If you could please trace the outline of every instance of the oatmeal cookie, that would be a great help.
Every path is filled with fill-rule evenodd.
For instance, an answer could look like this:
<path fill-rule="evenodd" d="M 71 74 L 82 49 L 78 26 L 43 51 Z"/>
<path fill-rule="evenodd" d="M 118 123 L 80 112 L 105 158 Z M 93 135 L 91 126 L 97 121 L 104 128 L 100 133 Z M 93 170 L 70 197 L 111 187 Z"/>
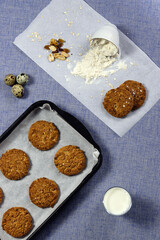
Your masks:
<path fill-rule="evenodd" d="M 1 188 L 0 189 L 0 205 L 2 203 L 3 199 L 3 192 Z"/>
<path fill-rule="evenodd" d="M 4 213 L 2 221 L 2 227 L 4 231 L 13 237 L 18 238 L 23 237 L 27 234 L 29 233 L 32 228 L 33 224 L 32 222 L 32 218 L 28 210 L 22 207 L 13 207 L 9 209 Z"/>
<path fill-rule="evenodd" d="M 134 100 L 133 110 L 140 108 L 143 104 L 145 100 L 146 96 L 146 90 L 144 86 L 143 87 L 142 83 L 136 81 L 130 80 L 125 81 L 122 85 L 121 83 L 120 88 L 122 88 L 126 89 L 131 92 L 132 96 L 133 96 Z"/>
<path fill-rule="evenodd" d="M 103 105 L 106 111 L 113 116 L 119 118 L 125 117 L 132 109 L 133 107 L 133 97 L 131 93 L 128 90 L 120 88 L 115 88 L 117 89 L 112 89 L 108 91 L 105 95 Z"/>
<path fill-rule="evenodd" d="M 32 124 L 29 130 L 28 137 L 29 140 L 34 147 L 40 150 L 44 150 L 43 151 L 51 149 L 57 143 L 59 139 L 59 132 L 57 128 L 52 122 L 48 122 L 43 120 L 41 120 Z"/>
<path fill-rule="evenodd" d="M 86 158 L 85 155 L 81 149 L 78 148 L 80 147 L 69 145 L 67 146 L 65 146 L 58 150 L 56 154 L 55 153 L 54 161 L 55 165 L 61 173 L 65 174 L 66 175 L 75 175 L 81 172 L 85 167 Z"/>
<path fill-rule="evenodd" d="M 21 150 L 17 149 L 9 149 L 11 150 L 7 150 L 4 154 L 3 153 L 0 159 L 0 169 L 4 176 L 9 179 L 12 180 L 17 180 L 21 179 L 28 174 L 28 172 L 30 164 L 29 158 L 25 152 Z"/>
<path fill-rule="evenodd" d="M 41 208 L 53 207 L 56 203 L 59 197 L 59 188 L 57 184 L 52 180 L 48 179 L 44 177 L 42 178 L 40 178 L 33 181 L 29 188 L 29 196 L 32 203 Z"/>

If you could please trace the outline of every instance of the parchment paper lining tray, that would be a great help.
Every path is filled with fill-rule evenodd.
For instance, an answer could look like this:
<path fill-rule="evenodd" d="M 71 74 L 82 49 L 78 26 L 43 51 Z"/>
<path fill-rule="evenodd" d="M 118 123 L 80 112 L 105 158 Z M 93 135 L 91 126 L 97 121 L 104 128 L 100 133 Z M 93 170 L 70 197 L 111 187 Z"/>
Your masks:
<path fill-rule="evenodd" d="M 29 174 L 21 180 L 15 181 L 10 180 L 4 177 L 0 171 L 0 186 L 2 187 L 5 197 L 4 201 L 0 209 L 0 223 L 1 223 L 4 212 L 9 208 L 16 206 L 25 207 L 32 215 L 34 222 L 34 227 L 30 234 L 22 239 L 29 239 L 32 234 L 54 213 L 77 188 L 82 185 L 87 178 L 89 176 L 97 170 L 100 165 L 100 149 L 98 150 L 98 145 L 92 144 L 77 131 L 58 114 L 51 106 L 48 102 L 44 103 L 43 100 L 41 106 L 35 108 L 24 118 L 15 128 L 3 141 L 0 148 L 0 154 L 4 153 L 7 149 L 17 148 L 26 152 L 30 158 L 31 166 Z M 54 165 L 54 156 L 58 149 L 66 145 L 77 145 L 84 151 L 87 159 L 87 166 L 83 172 L 75 176 L 67 176 L 60 173 Z M 52 208 L 42 209 L 36 206 L 30 201 L 28 191 L 30 185 L 32 181 L 41 177 L 46 177 L 55 181 L 59 185 L 60 191 L 60 197 L 56 205 Z M 41 151 L 33 147 L 28 140 L 28 131 L 32 123 L 33 123 L 39 120 L 44 120 L 52 122 L 57 126 L 60 132 L 60 141 L 55 147 L 47 151 Z M 3 240 L 11 240 L 15 239 L 7 234 L 0 227 L 0 238 Z M 85 128 L 81 130 L 84 132 Z M 70 119 L 74 122 L 74 119 Z M 3 139 L 4 135 L 2 135 Z"/>

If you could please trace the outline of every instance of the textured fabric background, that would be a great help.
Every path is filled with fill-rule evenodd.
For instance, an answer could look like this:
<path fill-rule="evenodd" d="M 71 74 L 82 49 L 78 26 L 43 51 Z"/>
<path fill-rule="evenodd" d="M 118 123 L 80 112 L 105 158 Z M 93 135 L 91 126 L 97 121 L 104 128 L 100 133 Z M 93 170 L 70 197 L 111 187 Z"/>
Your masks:
<path fill-rule="evenodd" d="M 148 240 L 160 240 L 160 234 L 160 130 L 159 126 L 160 118 L 160 101 L 122 138 L 119 137 L 65 90 L 24 54 L 12 44 L 15 37 L 23 31 L 36 16 L 49 2 L 49 0 L 42 1 L 30 0 L 6 0 L 4 1 L 0 0 L 0 74 L 1 78 L 0 85 L 0 135 L 34 102 L 43 99 L 53 101 L 56 105 L 72 114 L 80 120 L 88 129 L 96 142 L 100 145 L 103 156 L 103 164 L 99 170 L 79 192 L 70 199 L 54 217 L 49 220 L 33 238 L 36 240 L 51 240 L 55 239 L 60 240 L 98 240 L 139 240 L 143 239 Z M 160 67 L 160 0 L 127 0 L 123 1 L 119 0 L 87 0 L 86 2 L 103 16 L 116 25 L 124 33 L 130 38 Z M 133 206 L 130 212 L 126 215 L 122 217 L 116 217 L 108 215 L 105 211 L 102 202 L 105 191 L 110 187 L 117 185 L 121 186 L 127 189 L 131 194 L 133 198 Z M 30 83 L 24 87 L 26 92 L 25 97 L 21 99 L 17 99 L 13 97 L 9 87 L 3 83 L 4 76 L 9 73 L 18 74 L 24 72 L 30 75 Z"/>

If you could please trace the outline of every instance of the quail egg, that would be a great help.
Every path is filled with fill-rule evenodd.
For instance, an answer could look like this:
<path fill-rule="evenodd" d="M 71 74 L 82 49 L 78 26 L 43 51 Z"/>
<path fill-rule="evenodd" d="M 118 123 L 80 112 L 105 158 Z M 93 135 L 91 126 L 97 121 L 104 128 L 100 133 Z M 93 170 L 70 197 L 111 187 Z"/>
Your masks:
<path fill-rule="evenodd" d="M 16 84 L 14 86 L 13 85 L 11 90 L 14 96 L 17 96 L 15 97 L 19 98 L 23 97 L 24 93 L 24 89 L 22 85 Z"/>
<path fill-rule="evenodd" d="M 4 81 L 6 85 L 11 86 L 15 84 L 16 78 L 13 74 L 9 74 L 5 76 Z"/>
<path fill-rule="evenodd" d="M 18 75 L 17 74 L 16 80 L 18 84 L 23 85 L 28 82 L 28 78 L 29 78 L 27 74 L 23 73 L 22 73 Z"/>

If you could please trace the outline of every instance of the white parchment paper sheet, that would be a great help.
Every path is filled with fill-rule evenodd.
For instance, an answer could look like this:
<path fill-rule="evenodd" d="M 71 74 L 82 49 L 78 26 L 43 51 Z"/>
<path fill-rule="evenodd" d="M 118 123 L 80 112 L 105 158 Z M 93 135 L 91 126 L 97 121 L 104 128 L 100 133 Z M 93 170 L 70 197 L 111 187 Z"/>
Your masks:
<path fill-rule="evenodd" d="M 91 171 L 98 161 L 99 151 L 74 129 L 66 122 L 54 111 L 50 111 L 47 104 L 43 109 L 38 108 L 31 112 L 2 143 L 0 151 L 1 154 L 5 152 L 6 150 L 14 148 L 20 149 L 26 152 L 30 159 L 31 164 L 31 168 L 28 175 L 21 180 L 15 181 L 10 180 L 4 177 L 0 171 L 0 185 L 2 188 L 5 196 L 4 201 L 0 208 L 0 222 L 2 221 L 2 217 L 4 213 L 8 208 L 20 206 L 21 207 L 25 207 L 31 214 L 33 218 L 34 222 L 34 227 L 32 231 L 25 239 L 37 229 L 57 208 L 74 190 Z M 57 169 L 54 164 L 54 156 L 58 149 L 66 145 L 76 145 L 80 147 L 85 153 L 87 160 L 87 165 L 83 172 L 77 175 L 73 176 L 67 176 L 60 173 Z M 59 185 L 60 191 L 60 197 L 56 205 L 52 208 L 41 209 L 32 203 L 29 198 L 28 190 L 31 183 L 36 179 L 41 177 L 46 177 L 55 181 Z M 33 147 L 28 140 L 28 132 L 31 124 L 39 120 L 44 120 L 52 122 L 57 126 L 60 132 L 60 141 L 55 147 L 50 150 L 46 151 L 41 151 Z M 8 240 L 15 239 L 4 232 L 0 226 L 0 238 L 3 240 Z"/>
<path fill-rule="evenodd" d="M 107 125 L 120 136 L 122 136 L 138 121 L 144 116 L 158 100 L 160 97 L 160 70 L 143 51 L 138 48 L 132 41 L 121 32 L 119 31 L 120 36 L 121 60 L 124 60 L 128 67 L 126 70 L 120 70 L 107 78 L 100 78 L 91 85 L 86 85 L 84 79 L 71 75 L 69 66 L 67 68 L 68 62 L 63 61 L 50 63 L 48 60 L 48 54 L 46 50 L 44 50 L 44 45 L 48 44 L 51 38 L 51 37 L 56 38 L 60 37 L 66 40 L 64 47 L 68 47 L 73 53 L 69 58 L 71 66 L 70 67 L 74 66 L 76 61 L 81 59 L 80 55 L 85 53 L 89 47 L 88 34 L 93 34 L 102 26 L 103 26 L 109 22 L 95 11 L 82 0 L 52 0 L 48 6 L 42 10 L 26 30 L 15 39 L 14 44 L 20 48 L 23 51 L 35 62 L 74 96 Z M 115 88 L 128 79 L 138 81 L 143 83 L 147 89 L 147 98 L 144 105 L 139 109 L 131 113 L 123 119 L 114 118 L 105 111 L 102 104 L 105 92 L 106 92 L 111 88 L 107 83 L 111 83 Z M 41 37 L 41 41 L 38 41 L 38 38 L 31 38 L 31 34 L 37 32 Z M 116 68 L 116 62 L 111 69 Z M 136 62 L 136 65 L 130 64 Z M 117 81 L 113 81 L 115 77 Z M 53 34 L 59 34 L 57 36 Z"/>

